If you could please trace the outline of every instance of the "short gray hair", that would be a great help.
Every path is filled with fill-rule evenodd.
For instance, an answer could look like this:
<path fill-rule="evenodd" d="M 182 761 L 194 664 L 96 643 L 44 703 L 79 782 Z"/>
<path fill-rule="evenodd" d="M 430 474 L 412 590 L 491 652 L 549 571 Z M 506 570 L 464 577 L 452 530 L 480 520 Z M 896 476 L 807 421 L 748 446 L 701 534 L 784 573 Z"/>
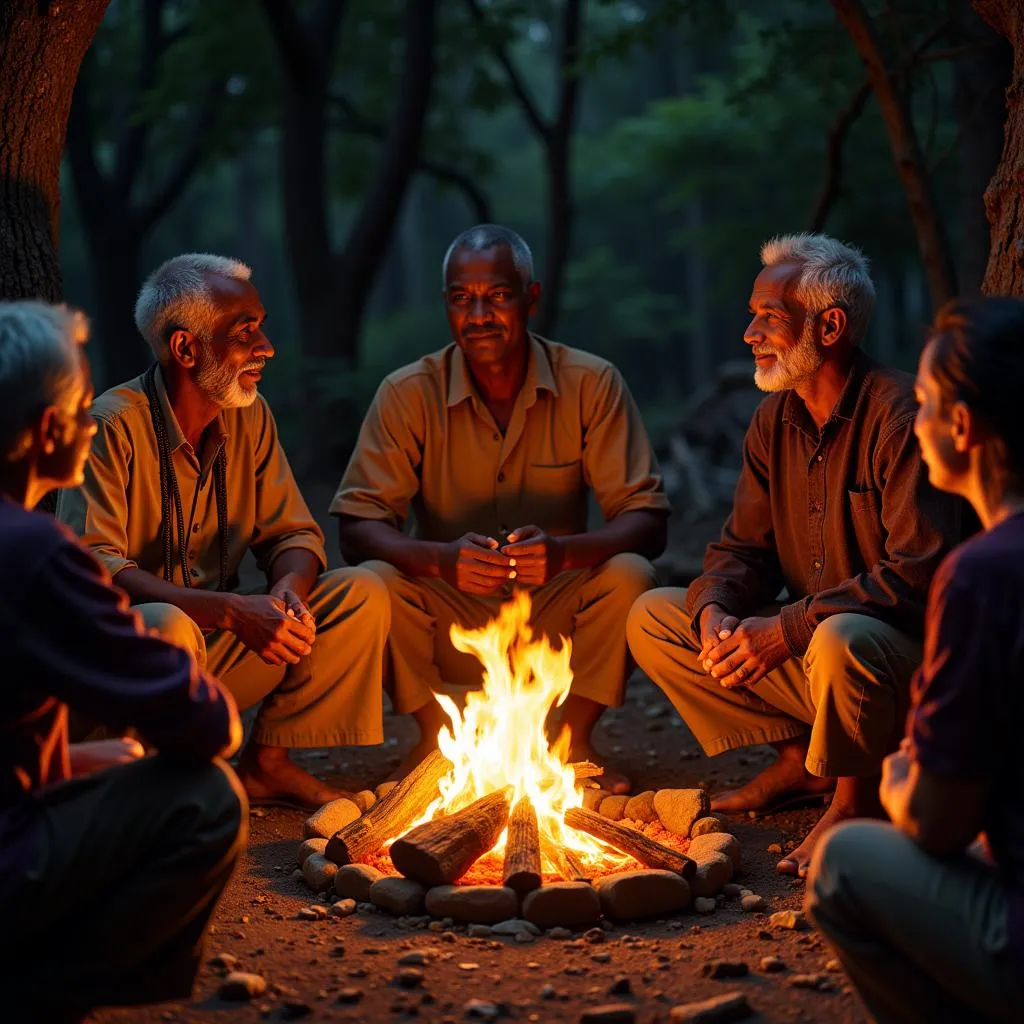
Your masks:
<path fill-rule="evenodd" d="M 160 362 L 165 363 L 170 356 L 169 339 L 174 330 L 188 330 L 204 343 L 211 341 L 216 311 L 209 279 L 213 275 L 248 281 L 252 271 L 246 264 L 231 258 L 205 253 L 188 253 L 169 259 L 152 272 L 142 286 L 135 307 L 135 324 Z"/>
<path fill-rule="evenodd" d="M 531 284 L 534 279 L 533 257 L 530 248 L 522 237 L 511 229 L 496 224 L 479 224 L 459 234 L 450 245 L 444 257 L 442 268 L 442 287 L 447 288 L 448 269 L 453 254 L 459 251 L 481 252 L 492 248 L 504 246 L 510 250 L 514 265 L 525 287 Z"/>
<path fill-rule="evenodd" d="M 865 336 L 875 303 L 875 289 L 870 276 L 868 260 L 858 248 L 840 242 L 824 234 L 802 233 L 775 237 L 763 244 L 761 251 L 761 262 L 766 268 L 784 263 L 797 263 L 803 268 L 795 294 L 810 316 L 816 316 L 831 307 L 839 307 L 846 312 L 850 337 L 858 344 Z"/>
<path fill-rule="evenodd" d="M 26 449 L 27 430 L 42 411 L 50 405 L 66 410 L 81 379 L 79 347 L 88 337 L 88 323 L 82 314 L 69 308 L 34 300 L 0 302 L 0 460 L 16 461 Z"/>

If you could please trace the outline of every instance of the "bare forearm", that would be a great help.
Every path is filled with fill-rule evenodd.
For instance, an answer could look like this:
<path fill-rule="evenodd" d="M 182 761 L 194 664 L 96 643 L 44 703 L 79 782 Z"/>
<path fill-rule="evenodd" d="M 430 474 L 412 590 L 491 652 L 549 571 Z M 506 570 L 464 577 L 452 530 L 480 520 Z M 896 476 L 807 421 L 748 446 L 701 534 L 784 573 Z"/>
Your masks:
<path fill-rule="evenodd" d="M 666 516 L 661 513 L 638 510 L 622 514 L 594 531 L 560 538 L 565 554 L 563 570 L 592 568 L 619 554 L 634 553 L 653 560 L 664 551 L 667 538 Z"/>
<path fill-rule="evenodd" d="M 320 573 L 321 566 L 318 557 L 306 548 L 289 548 L 282 552 L 273 562 L 268 573 L 268 583 L 271 589 L 280 584 L 284 584 L 294 591 L 302 601 L 306 600 Z"/>
<path fill-rule="evenodd" d="M 230 629 L 233 618 L 234 594 L 195 588 L 179 587 L 139 568 L 127 568 L 118 573 L 114 579 L 115 584 L 127 593 L 133 604 L 156 602 L 171 604 L 181 609 L 202 629 Z"/>
<path fill-rule="evenodd" d="M 406 536 L 389 523 L 383 521 L 342 518 L 339 522 L 339 542 L 342 553 L 348 562 L 354 564 L 373 559 L 385 561 L 393 565 L 408 577 L 436 577 L 440 575 L 441 553 L 442 544 L 419 540 Z"/>

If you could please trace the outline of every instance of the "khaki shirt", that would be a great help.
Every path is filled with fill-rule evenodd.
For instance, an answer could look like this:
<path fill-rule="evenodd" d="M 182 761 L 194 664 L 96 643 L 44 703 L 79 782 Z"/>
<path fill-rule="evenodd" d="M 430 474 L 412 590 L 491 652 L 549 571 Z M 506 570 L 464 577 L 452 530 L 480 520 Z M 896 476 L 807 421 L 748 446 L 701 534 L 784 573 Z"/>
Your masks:
<path fill-rule="evenodd" d="M 226 448 L 229 587 L 238 586 L 238 568 L 250 547 L 263 571 L 268 571 L 276 557 L 290 548 L 309 549 L 326 568 L 324 538 L 299 491 L 278 438 L 276 424 L 262 395 L 249 407 L 224 409 L 209 427 L 202 451 L 198 454 L 185 439 L 168 402 L 161 372 L 156 373 L 156 385 L 180 493 L 188 544 L 186 555 L 194 587 L 216 589 L 220 574 L 220 550 L 212 467 L 220 447 Z M 141 376 L 102 394 L 91 407 L 98 425 L 81 488 L 62 490 L 58 501 L 57 516 L 73 529 L 113 576 L 127 567 L 137 567 L 163 578 L 164 552 L 158 447 Z M 175 554 L 171 582 L 183 586 L 175 514 L 171 515 Z"/>
<path fill-rule="evenodd" d="M 412 508 L 415 518 L 415 537 L 445 543 L 471 531 L 495 536 L 532 523 L 553 535 L 579 534 L 587 529 L 588 491 L 592 492 L 607 521 L 638 508 L 669 512 L 658 465 L 636 406 L 620 373 L 607 360 L 531 335 L 528 371 L 505 434 L 500 431 L 472 382 L 463 353 L 455 343 L 392 374 L 384 379 L 364 420 L 357 444 L 330 509 L 331 514 L 387 521 L 401 530 Z"/>

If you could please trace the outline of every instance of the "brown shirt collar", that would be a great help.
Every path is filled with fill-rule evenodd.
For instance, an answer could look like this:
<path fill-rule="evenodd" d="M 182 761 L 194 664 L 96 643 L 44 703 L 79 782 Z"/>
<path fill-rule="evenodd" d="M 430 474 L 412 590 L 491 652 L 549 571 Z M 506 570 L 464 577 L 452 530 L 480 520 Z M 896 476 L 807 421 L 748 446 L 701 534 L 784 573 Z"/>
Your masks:
<path fill-rule="evenodd" d="M 558 397 L 559 391 L 549 357 L 543 345 L 537 337 L 531 333 L 528 337 L 529 343 L 529 351 L 527 371 L 522 390 L 526 395 L 525 407 L 529 408 L 534 402 L 539 390 L 546 390 Z M 462 349 L 455 343 L 452 354 L 448 382 L 447 406 L 450 408 L 468 399 L 479 400 L 479 395 L 473 381 Z"/>

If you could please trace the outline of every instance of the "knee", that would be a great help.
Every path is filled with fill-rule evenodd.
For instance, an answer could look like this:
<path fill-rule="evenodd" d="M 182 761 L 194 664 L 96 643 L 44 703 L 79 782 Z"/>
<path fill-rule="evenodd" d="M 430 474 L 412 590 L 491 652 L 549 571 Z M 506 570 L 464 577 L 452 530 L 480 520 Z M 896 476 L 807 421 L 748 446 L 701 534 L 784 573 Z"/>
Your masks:
<path fill-rule="evenodd" d="M 391 601 L 387 585 L 381 575 L 368 567 L 371 563 L 358 567 L 351 567 L 329 571 L 320 577 L 321 584 L 333 589 L 346 589 L 352 601 L 362 615 L 375 624 L 380 624 L 385 631 L 390 627 L 391 611 Z"/>
<path fill-rule="evenodd" d="M 201 664 L 205 664 L 205 642 L 200 628 L 186 613 L 176 606 L 165 603 L 147 603 L 136 606 L 134 610 L 139 614 L 144 626 L 148 629 L 156 632 L 164 639 L 191 652 Z"/>
<path fill-rule="evenodd" d="M 826 674 L 831 675 L 830 667 L 842 665 L 852 660 L 871 661 L 880 651 L 876 636 L 877 622 L 871 617 L 855 613 L 840 613 L 826 618 L 815 629 L 805 655 L 805 666 L 810 667 L 817 664 L 826 668 Z"/>
<path fill-rule="evenodd" d="M 879 881 L 871 876 L 878 865 L 883 874 L 890 870 L 894 862 L 886 853 L 894 854 L 893 840 L 899 841 L 900 837 L 891 826 L 879 822 L 849 821 L 835 826 L 826 833 L 815 848 L 809 868 L 805 893 L 805 911 L 816 926 L 822 927 L 822 922 L 861 904 L 858 893 L 876 889 Z"/>
<path fill-rule="evenodd" d="M 210 762 L 195 765 L 189 779 L 194 793 L 196 805 L 200 810 L 197 826 L 209 840 L 211 844 L 223 850 L 241 851 L 245 844 L 247 836 L 249 807 L 245 790 L 233 769 L 224 760 L 216 759 Z"/>
<path fill-rule="evenodd" d="M 361 564 L 360 570 L 370 573 L 378 579 L 389 595 L 393 595 L 408 578 L 392 564 L 382 560 L 371 560 Z"/>
<path fill-rule="evenodd" d="M 615 593 L 629 599 L 631 603 L 634 598 L 651 590 L 657 583 L 657 573 L 651 562 L 639 555 L 632 553 L 622 553 L 614 556 L 603 563 L 600 569 L 602 578 Z"/>
<path fill-rule="evenodd" d="M 635 659 L 642 665 L 642 654 L 651 640 L 664 635 L 666 622 L 670 613 L 673 618 L 679 615 L 681 607 L 685 602 L 686 591 L 678 588 L 655 588 L 641 592 L 633 601 L 627 617 L 626 628 L 627 641 Z"/>

